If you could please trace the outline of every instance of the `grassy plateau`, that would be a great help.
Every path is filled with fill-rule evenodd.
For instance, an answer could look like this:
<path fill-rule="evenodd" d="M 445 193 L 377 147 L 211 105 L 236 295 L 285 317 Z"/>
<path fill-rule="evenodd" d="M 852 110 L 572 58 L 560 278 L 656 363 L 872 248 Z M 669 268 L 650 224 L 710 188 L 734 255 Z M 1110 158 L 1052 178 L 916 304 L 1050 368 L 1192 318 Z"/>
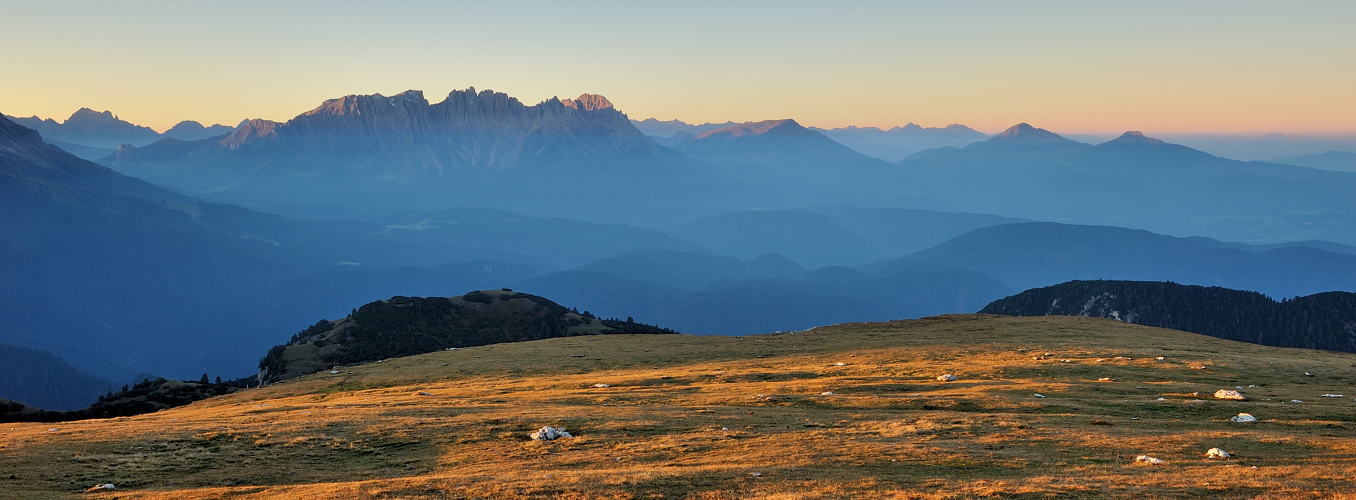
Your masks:
<path fill-rule="evenodd" d="M 798 332 L 739 337 L 672 335 L 585 336 L 468 348 L 330 369 L 292 380 L 142 416 L 73 422 L 4 424 L 0 431 L 0 498 L 111 498 L 144 499 L 257 498 L 1048 498 L 1356 498 L 1356 356 L 1346 353 L 1273 348 L 1092 318 L 960 315 L 883 323 L 852 323 Z M 545 425 L 565 428 L 575 437 L 533 442 L 527 434 Z M 1215 400 L 1218 389 L 1239 390 L 1248 401 Z M 1234 457 L 1206 460 L 1206 450 L 1219 447 Z M 117 485 L 112 492 L 82 493 L 101 482 Z M 1162 465 L 1135 464 L 1138 454 L 1163 459 Z M 1254 424 L 1229 421 L 1241 411 L 1256 416 Z"/>

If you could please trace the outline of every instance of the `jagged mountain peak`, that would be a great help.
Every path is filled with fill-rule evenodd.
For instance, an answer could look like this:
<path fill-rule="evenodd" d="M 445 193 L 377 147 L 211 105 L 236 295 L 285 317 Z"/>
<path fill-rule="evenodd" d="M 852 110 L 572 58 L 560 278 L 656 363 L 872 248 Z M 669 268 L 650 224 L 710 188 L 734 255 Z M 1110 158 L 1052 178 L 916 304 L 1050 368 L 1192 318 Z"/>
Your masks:
<path fill-rule="evenodd" d="M 594 94 L 584 93 L 574 100 L 566 99 L 560 101 L 564 106 L 587 111 L 592 111 L 602 109 L 613 108 L 613 104 L 603 96 Z"/>
<path fill-rule="evenodd" d="M 429 103 L 425 98 L 422 91 L 414 90 L 408 90 L 389 97 L 384 96 L 380 93 L 368 95 L 350 95 L 325 101 L 318 107 L 300 116 L 329 115 L 359 115 L 371 113 L 380 113 L 392 108 L 413 107 L 428 107 Z"/>
<path fill-rule="evenodd" d="M 278 129 L 282 124 L 277 122 L 261 119 L 250 119 L 241 123 L 233 133 L 221 141 L 220 144 L 231 149 L 237 149 L 247 143 L 263 138 L 276 137 Z"/>
<path fill-rule="evenodd" d="M 76 122 L 111 122 L 122 121 L 115 115 L 107 110 L 100 112 L 94 111 L 93 109 L 82 107 L 76 111 L 67 119 L 65 123 Z"/>

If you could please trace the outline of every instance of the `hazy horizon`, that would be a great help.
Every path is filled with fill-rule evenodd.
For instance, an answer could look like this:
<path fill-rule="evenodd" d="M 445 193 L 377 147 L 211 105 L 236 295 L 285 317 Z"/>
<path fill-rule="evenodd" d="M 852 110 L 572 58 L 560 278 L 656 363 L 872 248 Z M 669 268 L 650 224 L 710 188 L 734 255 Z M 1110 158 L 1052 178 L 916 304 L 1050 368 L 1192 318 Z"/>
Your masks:
<path fill-rule="evenodd" d="M 1356 68 L 1333 62 L 1356 59 L 1356 34 L 1348 28 L 1356 7 L 1349 4 L 1192 3 L 1151 2 L 1131 5 L 987 4 L 864 3 L 846 6 L 696 3 L 681 8 L 608 2 L 566 5 L 527 3 L 511 11 L 472 3 L 406 2 L 379 11 L 358 4 L 302 2 L 216 5 L 160 3 L 133 9 L 93 2 L 79 6 L 5 1 L 14 48 L 0 56 L 9 76 L 0 85 L 0 111 L 13 116 L 65 117 L 80 107 L 114 111 L 125 120 L 163 131 L 181 120 L 232 125 L 247 117 L 284 121 L 333 97 L 423 89 L 431 98 L 470 86 L 504 92 L 529 103 L 588 92 L 605 95 L 632 117 L 700 123 L 794 118 L 804 125 L 825 128 L 963 124 L 990 134 L 1022 121 L 1070 134 L 1114 135 L 1131 129 L 1161 135 L 1193 133 L 1335 135 L 1356 134 L 1356 95 L 1347 90 Z"/>

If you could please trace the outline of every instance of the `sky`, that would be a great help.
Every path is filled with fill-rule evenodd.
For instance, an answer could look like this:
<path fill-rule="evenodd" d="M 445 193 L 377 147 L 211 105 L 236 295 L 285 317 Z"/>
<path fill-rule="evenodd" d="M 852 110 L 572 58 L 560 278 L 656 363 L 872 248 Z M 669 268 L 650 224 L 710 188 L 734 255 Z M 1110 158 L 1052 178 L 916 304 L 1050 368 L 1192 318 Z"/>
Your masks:
<path fill-rule="evenodd" d="M 421 90 L 434 103 L 451 90 L 472 87 L 504 92 L 528 104 L 587 93 L 603 94 L 632 118 L 678 119 L 693 123 L 793 118 L 805 125 L 823 127 L 963 124 L 992 133 L 1019 122 L 1068 133 L 1115 134 L 1129 129 L 1155 133 L 1288 133 L 1318 135 L 1356 133 L 1356 2 L 1145 1 L 1133 2 L 730 2 L 429 2 L 257 1 L 204 2 L 0 0 L 0 28 L 8 47 L 0 53 L 0 113 L 63 120 L 80 107 L 111 111 L 126 120 L 162 131 L 181 120 L 233 124 L 250 117 L 284 121 L 336 96 Z"/>

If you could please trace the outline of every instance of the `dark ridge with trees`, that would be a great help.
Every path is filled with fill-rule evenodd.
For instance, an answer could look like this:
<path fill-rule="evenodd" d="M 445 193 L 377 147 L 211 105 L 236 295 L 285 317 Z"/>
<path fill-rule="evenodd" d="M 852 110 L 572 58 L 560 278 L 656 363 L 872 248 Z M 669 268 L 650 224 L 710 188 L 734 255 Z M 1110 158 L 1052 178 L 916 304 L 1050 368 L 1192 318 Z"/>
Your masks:
<path fill-rule="evenodd" d="M 99 397 L 97 402 L 85 408 L 69 411 L 49 411 L 15 401 L 0 399 L 0 422 L 54 422 L 132 416 L 185 405 L 212 397 L 231 393 L 254 385 L 254 376 L 223 382 L 220 377 L 210 382 L 206 373 L 197 381 L 183 381 L 160 378 L 143 380 L 130 386 L 124 385 L 116 392 L 110 391 Z"/>
<path fill-rule="evenodd" d="M 542 297 L 505 290 L 474 291 L 458 297 L 412 297 L 396 296 L 387 300 L 372 302 L 354 310 L 348 317 L 336 321 L 322 320 L 293 336 L 288 343 L 271 348 L 260 363 L 259 382 L 270 383 L 315 372 L 337 365 L 348 365 L 449 349 L 568 336 L 606 334 L 674 334 L 674 330 L 638 323 L 629 317 L 625 320 L 596 318 L 592 313 L 568 309 Z"/>
<path fill-rule="evenodd" d="M 1356 352 L 1356 293 L 1328 292 L 1278 301 L 1256 292 L 1162 282 L 1130 281 L 1073 281 L 1048 287 L 1033 289 L 990 303 L 980 313 L 1020 316 L 1064 315 L 1109 318 L 1129 323 L 1187 331 L 1225 339 L 1274 346 Z"/>

